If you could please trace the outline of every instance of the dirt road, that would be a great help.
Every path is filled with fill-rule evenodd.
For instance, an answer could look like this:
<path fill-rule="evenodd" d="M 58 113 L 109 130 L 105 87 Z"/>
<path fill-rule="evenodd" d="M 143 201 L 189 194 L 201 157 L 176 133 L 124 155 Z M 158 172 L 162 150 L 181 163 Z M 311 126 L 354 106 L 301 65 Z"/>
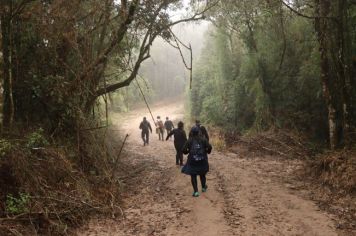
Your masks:
<path fill-rule="evenodd" d="M 214 150 L 209 158 L 211 169 L 207 176 L 208 191 L 197 198 L 193 198 L 190 177 L 180 173 L 180 168 L 175 166 L 175 152 L 173 146 L 173 141 L 158 141 L 157 134 L 152 134 L 149 146 L 143 147 L 138 126 L 143 116 L 149 116 L 144 108 L 130 113 L 123 119 L 113 118 L 115 122 L 119 123 L 122 130 L 130 134 L 129 140 L 126 147 L 128 154 L 124 161 L 126 165 L 122 168 L 132 174 L 122 177 L 123 192 L 123 217 L 114 220 L 102 219 L 94 219 L 85 227 L 79 231 L 78 235 L 201 235 L 205 236 L 254 235 L 338 235 L 332 216 L 322 211 L 311 201 L 302 197 L 300 186 L 293 183 L 288 183 L 288 176 L 293 169 L 299 165 L 298 161 L 276 159 L 272 156 L 251 156 L 242 146 L 237 148 L 235 153 L 220 153 Z M 174 120 L 183 119 L 183 106 L 178 104 L 172 104 L 153 108 L 153 114 L 163 117 L 167 115 Z"/>

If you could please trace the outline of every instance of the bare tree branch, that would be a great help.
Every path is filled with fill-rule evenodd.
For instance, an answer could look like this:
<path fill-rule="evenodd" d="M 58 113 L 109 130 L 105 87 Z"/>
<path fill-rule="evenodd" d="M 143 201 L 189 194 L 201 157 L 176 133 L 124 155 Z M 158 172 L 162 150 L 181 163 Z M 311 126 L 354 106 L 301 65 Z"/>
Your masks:
<path fill-rule="evenodd" d="M 183 19 L 175 21 L 162 27 L 158 30 L 156 32 L 152 32 L 154 28 L 153 26 L 157 23 L 155 20 L 158 16 L 161 10 L 169 4 L 168 2 L 164 1 L 157 9 L 154 13 L 149 27 L 142 42 L 138 58 L 128 78 L 123 81 L 109 85 L 104 88 L 101 88 L 96 91 L 93 99 L 95 99 L 103 94 L 112 92 L 118 89 L 129 85 L 134 80 L 138 73 L 141 63 L 150 57 L 149 52 L 151 45 L 155 38 L 165 30 L 171 31 L 171 27 L 180 23 L 195 21 L 205 19 L 204 13 L 211 9 L 213 7 L 217 5 L 219 1 L 216 1 L 211 4 L 207 5 L 201 12 L 199 12 L 188 18 Z M 179 46 L 179 43 L 189 50 L 190 50 L 191 54 L 191 67 L 188 67 L 185 62 L 186 69 L 190 70 L 190 82 L 192 79 L 192 50 L 191 45 L 188 46 L 179 41 L 176 36 L 172 34 L 176 42 L 180 52 L 182 56 L 183 56 Z"/>
<path fill-rule="evenodd" d="M 98 89 L 96 92 L 95 97 L 98 97 L 104 94 L 112 92 L 120 88 L 128 86 L 135 78 L 136 77 L 140 67 L 141 63 L 150 57 L 150 55 L 144 55 L 146 56 L 141 56 L 136 62 L 134 67 L 129 77 L 123 81 L 110 85 L 109 85 L 104 88 Z"/>
<path fill-rule="evenodd" d="M 336 17 L 328 16 L 312 16 L 306 15 L 296 10 L 288 4 L 286 3 L 282 0 L 281 0 L 282 4 L 286 7 L 291 11 L 297 15 L 305 18 L 311 19 L 315 20 L 313 19 L 320 18 L 326 18 L 330 19 L 337 20 Z"/>

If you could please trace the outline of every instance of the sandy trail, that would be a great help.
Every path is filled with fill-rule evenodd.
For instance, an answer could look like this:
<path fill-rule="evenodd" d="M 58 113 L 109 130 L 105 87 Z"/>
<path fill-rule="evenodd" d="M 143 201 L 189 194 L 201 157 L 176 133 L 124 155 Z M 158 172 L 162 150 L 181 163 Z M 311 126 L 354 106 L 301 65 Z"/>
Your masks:
<path fill-rule="evenodd" d="M 299 164 L 297 161 L 283 161 L 270 156 L 256 157 L 251 158 L 243 146 L 238 148 L 236 153 L 220 153 L 214 150 L 209 158 L 211 169 L 207 177 L 208 191 L 197 198 L 193 198 L 190 177 L 180 173 L 180 169 L 175 164 L 175 153 L 172 140 L 163 142 L 158 140 L 158 136 L 154 132 L 150 137 L 150 145 L 143 147 L 138 127 L 143 116 L 150 117 L 145 109 L 137 109 L 124 117 L 114 116 L 114 120 L 119 126 L 121 130 L 130 134 L 126 148 L 128 153 L 125 161 L 133 174 L 129 179 L 123 179 L 124 192 L 123 197 L 123 204 L 124 216 L 115 220 L 101 219 L 94 219 L 85 227 L 78 231 L 78 235 L 199 235 L 210 236 L 250 235 L 338 235 L 332 217 L 318 208 L 315 203 L 302 197 L 297 186 L 288 183 L 284 180 L 292 168 Z M 176 103 L 152 108 L 154 116 L 160 115 L 163 119 L 167 116 L 176 121 L 183 119 L 183 105 Z"/>

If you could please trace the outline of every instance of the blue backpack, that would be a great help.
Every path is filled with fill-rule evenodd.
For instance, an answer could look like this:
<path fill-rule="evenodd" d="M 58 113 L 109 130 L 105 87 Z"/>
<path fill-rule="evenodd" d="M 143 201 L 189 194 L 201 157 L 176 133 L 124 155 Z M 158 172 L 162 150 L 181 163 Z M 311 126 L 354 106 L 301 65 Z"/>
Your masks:
<path fill-rule="evenodd" d="M 192 142 L 192 144 L 190 148 L 189 154 L 193 162 L 200 162 L 206 159 L 206 155 L 207 156 L 203 146 L 202 143 L 195 139 L 193 139 Z"/>

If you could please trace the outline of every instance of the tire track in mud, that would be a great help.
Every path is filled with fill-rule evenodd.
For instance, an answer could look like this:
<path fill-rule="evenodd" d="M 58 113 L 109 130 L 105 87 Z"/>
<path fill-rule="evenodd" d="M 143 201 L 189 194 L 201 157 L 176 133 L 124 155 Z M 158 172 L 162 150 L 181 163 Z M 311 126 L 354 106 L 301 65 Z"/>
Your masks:
<path fill-rule="evenodd" d="M 225 201 L 224 208 L 225 216 L 230 226 L 234 228 L 234 234 L 239 235 L 338 235 L 335 230 L 335 226 L 331 216 L 319 210 L 316 204 L 311 201 L 301 198 L 294 192 L 288 189 L 285 184 L 269 172 L 264 172 L 264 170 L 275 168 L 281 174 L 286 167 L 273 159 L 258 157 L 252 159 L 239 157 L 236 154 L 228 153 L 225 155 L 217 154 L 216 159 L 215 168 L 219 170 L 218 173 L 219 183 L 221 190 L 224 194 Z"/>

